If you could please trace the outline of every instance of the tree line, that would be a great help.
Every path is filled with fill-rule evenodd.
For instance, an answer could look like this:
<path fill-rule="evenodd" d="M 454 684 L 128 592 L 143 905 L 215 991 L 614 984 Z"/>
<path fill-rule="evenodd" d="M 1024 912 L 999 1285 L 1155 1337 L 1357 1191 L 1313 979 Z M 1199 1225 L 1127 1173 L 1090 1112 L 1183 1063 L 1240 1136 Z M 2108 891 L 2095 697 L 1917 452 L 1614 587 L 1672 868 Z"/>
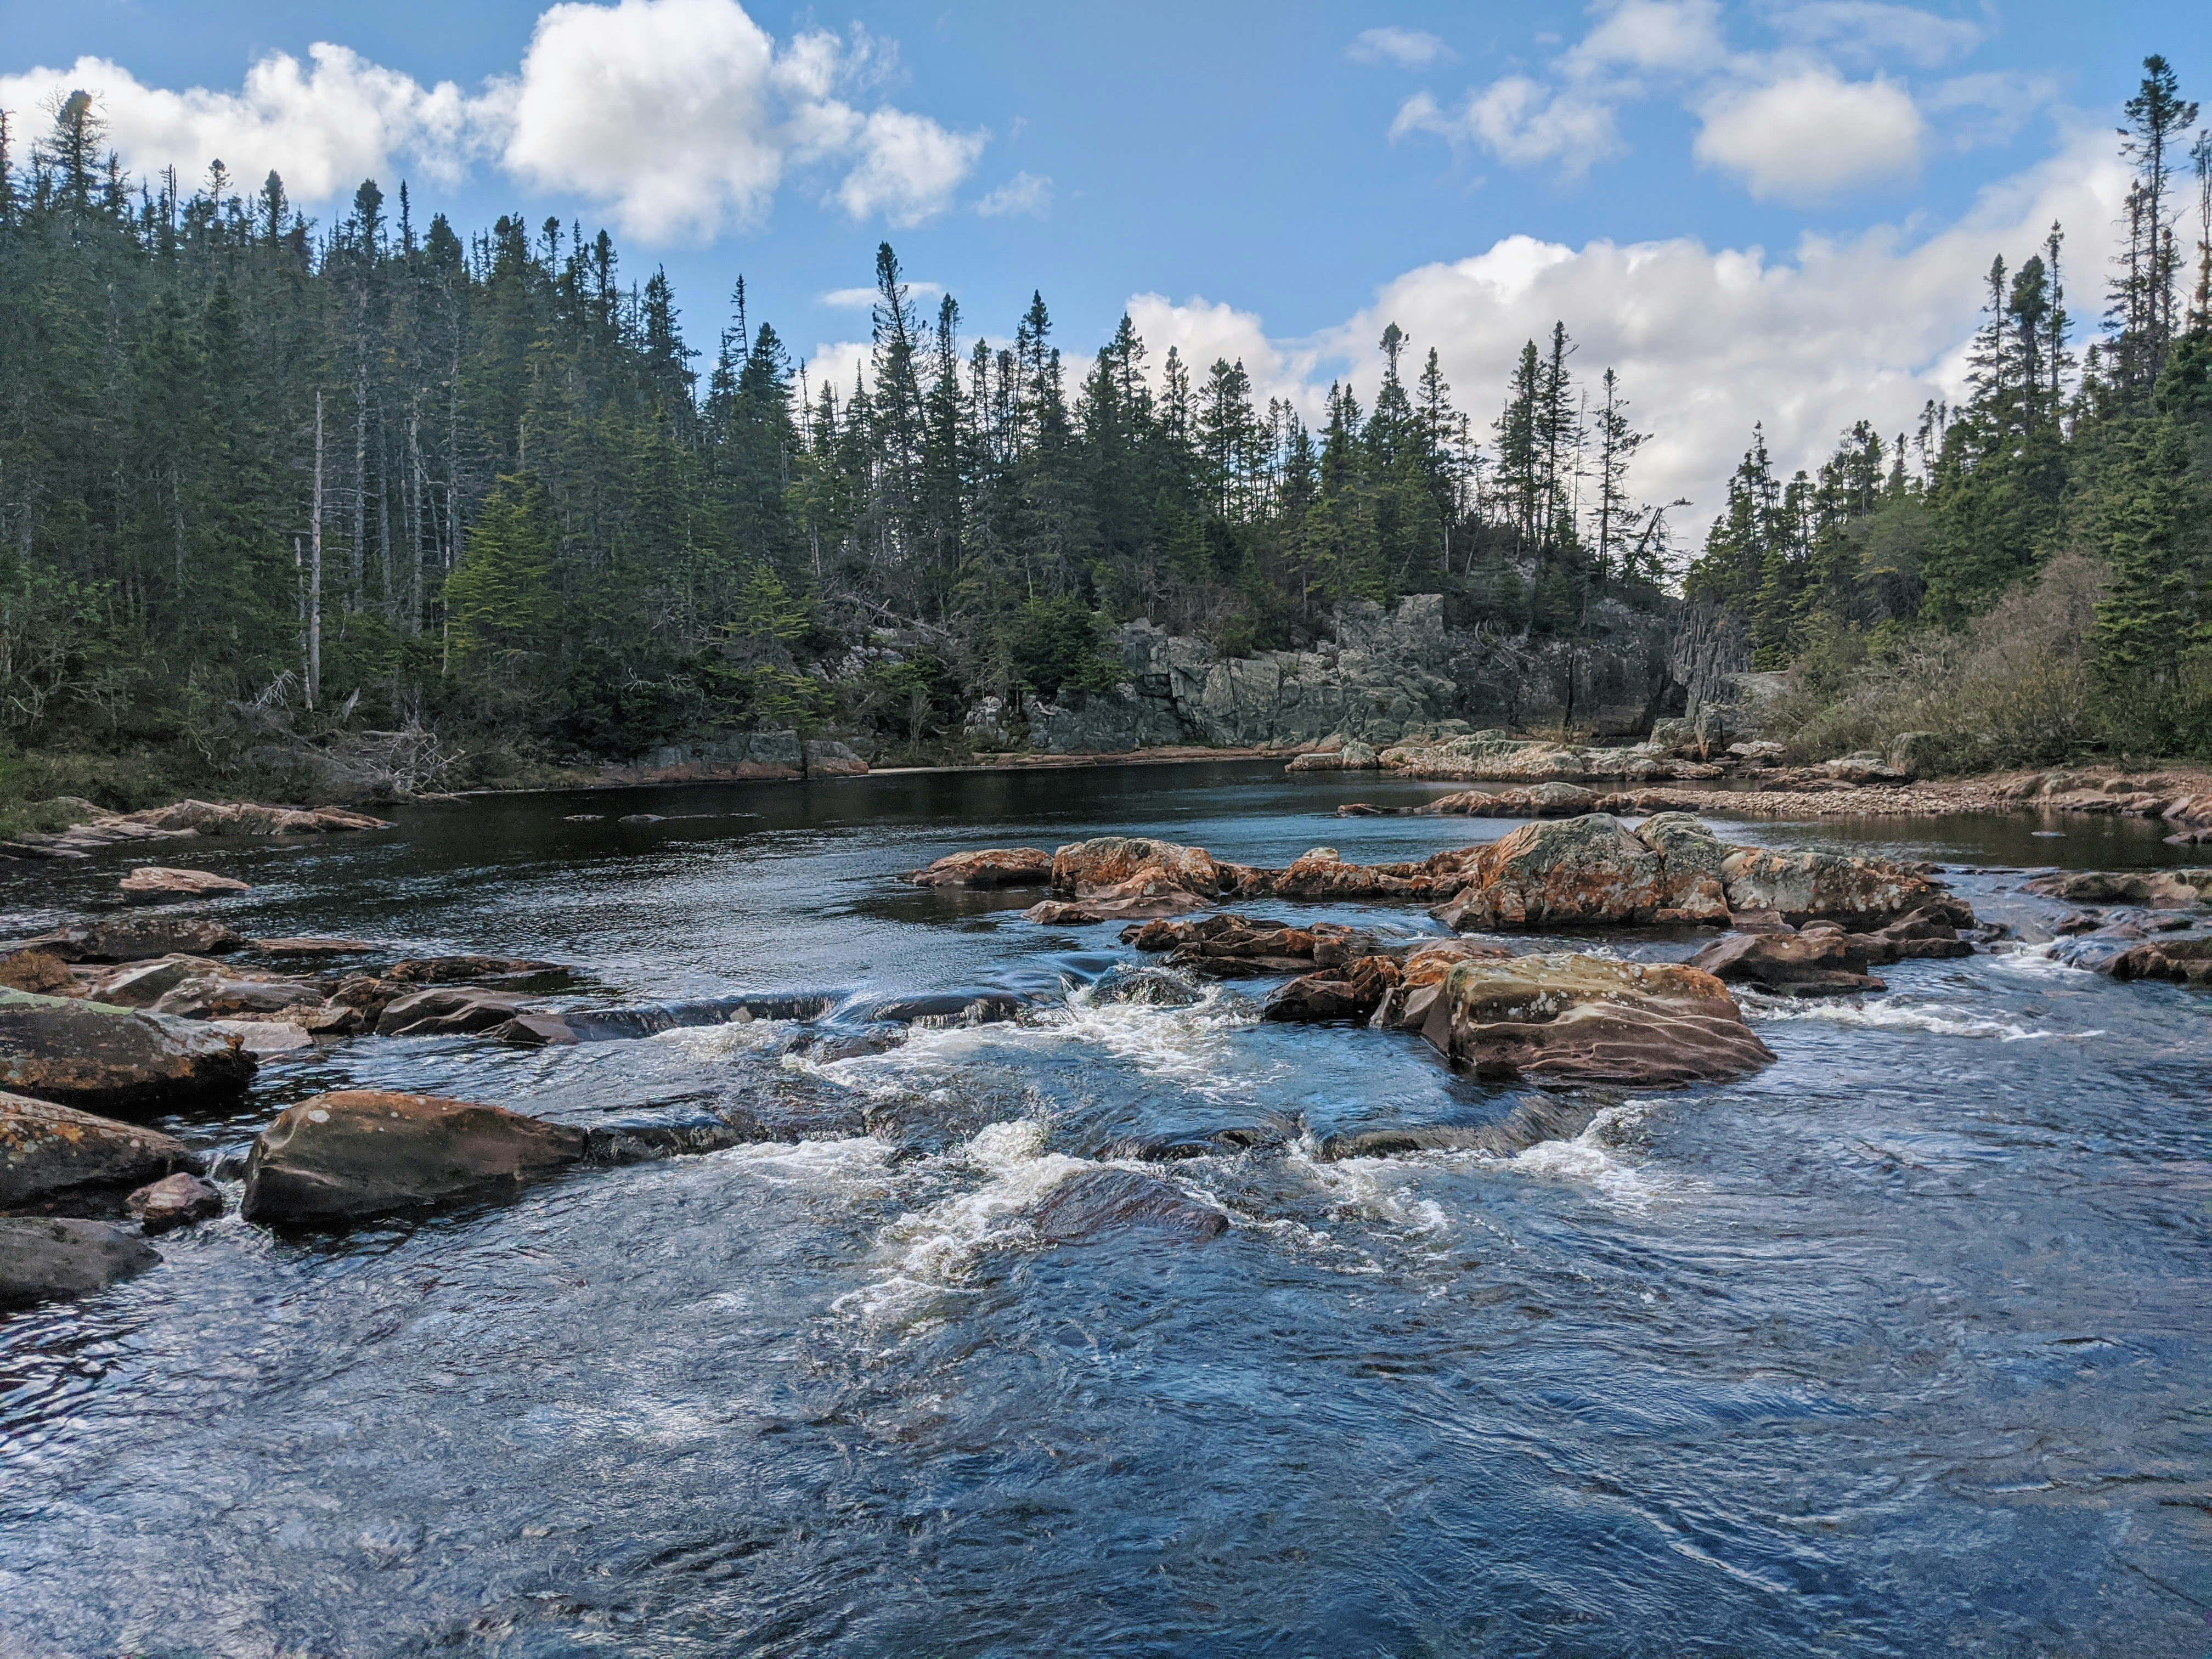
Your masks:
<path fill-rule="evenodd" d="M 1066 364 L 1041 295 L 1000 345 L 971 331 L 951 296 L 925 310 L 888 244 L 878 251 L 870 359 L 852 384 L 830 384 L 793 357 L 738 282 L 711 350 L 688 343 L 665 274 L 630 280 L 608 234 L 508 215 L 472 236 L 368 181 L 327 229 L 301 214 L 276 173 L 247 191 L 216 163 L 199 184 L 130 177 L 107 149 L 95 100 L 75 92 L 26 149 L 0 114 L 0 736 L 21 750 L 64 743 L 216 748 L 228 731 L 421 726 L 495 735 L 545 757 L 627 756 L 690 731 L 760 724 L 873 726 L 894 744 L 937 741 L 977 696 L 1054 696 L 1118 678 L 1102 630 L 1139 616 L 1238 653 L 1324 639 L 1342 602 L 1443 591 L 1460 621 L 1537 635 L 1575 635 L 1603 600 L 1662 607 L 1667 520 L 1632 489 L 1638 433 L 1616 375 L 1581 382 L 1565 326 L 1523 350 L 1486 445 L 1429 351 L 1386 327 L 1371 408 L 1339 383 L 1311 428 L 1286 399 L 1259 397 L 1242 362 L 1154 359 L 1128 319 L 1087 360 Z"/>
<path fill-rule="evenodd" d="M 1819 469 L 1781 478 L 1757 430 L 1685 586 L 1740 623 L 1760 668 L 1796 666 L 1838 696 L 1856 668 L 1875 672 L 1926 647 L 1929 630 L 1972 631 L 1994 607 L 2018 599 L 2060 559 L 2082 563 L 2096 584 L 2093 620 L 2078 644 L 2084 673 L 2070 692 L 2095 699 L 2097 719 L 2049 718 L 2041 745 L 2024 733 L 2009 759 L 2056 760 L 2085 738 L 2154 752 L 2212 753 L 2212 127 L 2192 133 L 2199 112 L 2164 58 L 2150 57 L 2118 133 L 2133 173 L 2106 281 L 2102 328 L 2075 356 L 2062 258 L 2067 239 L 2058 225 L 2014 264 L 1992 260 L 1966 396 L 1958 404 L 1929 404 L 1912 433 L 1887 438 L 1861 421 Z"/>

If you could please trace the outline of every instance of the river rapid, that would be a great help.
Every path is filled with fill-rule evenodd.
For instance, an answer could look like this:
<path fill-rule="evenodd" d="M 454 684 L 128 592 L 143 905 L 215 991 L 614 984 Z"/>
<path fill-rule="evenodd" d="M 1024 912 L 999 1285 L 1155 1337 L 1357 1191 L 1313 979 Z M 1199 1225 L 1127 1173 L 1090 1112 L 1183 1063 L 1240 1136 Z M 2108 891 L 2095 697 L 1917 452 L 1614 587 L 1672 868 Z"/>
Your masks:
<path fill-rule="evenodd" d="M 178 843 L 158 855 L 252 883 L 217 913 L 246 933 L 349 933 L 419 952 L 489 951 L 575 964 L 577 1007 L 817 991 L 844 1003 L 972 988 L 1029 999 L 1018 1021 L 925 1026 L 877 1053 L 769 1017 L 533 1052 L 468 1038 L 370 1039 L 269 1060 L 238 1112 L 162 1124 L 219 1158 L 233 1213 L 160 1241 L 163 1266 L 87 1301 L 0 1316 L 0 1656 L 933 1655 L 2203 1655 L 2212 1649 L 2212 1006 L 2182 987 L 2114 983 L 2030 949 L 1883 968 L 1887 996 L 1749 1008 L 1778 1063 L 1733 1085 L 1610 1095 L 1588 1130 L 1504 1158 L 1465 1152 L 1324 1161 L 1319 1141 L 1342 1129 L 1498 1117 L 1530 1093 L 1457 1078 L 1415 1037 L 1256 1022 L 1267 981 L 1206 986 L 1173 1004 L 1093 994 L 1128 951 L 1115 927 L 1044 928 L 1019 915 L 1040 894 L 926 892 L 898 878 L 948 851 L 1149 832 L 1267 866 L 1324 844 L 1359 862 L 1412 858 L 1506 832 L 1497 821 L 1332 817 L 1340 801 L 1426 799 L 1437 787 L 1224 763 L 484 799 L 405 809 L 397 831 L 293 844 Z M 447 1093 L 584 1123 L 656 1102 L 781 1099 L 865 1107 L 878 1132 L 575 1173 L 516 1198 L 325 1237 L 276 1236 L 236 1218 L 236 1175 L 252 1134 L 289 1101 L 352 1085 Z M 2063 909 L 2017 892 L 2023 865 L 2125 868 L 2189 857 L 2131 822 L 2030 817 L 1718 826 L 1726 838 L 1934 860 L 1982 915 L 2041 938 Z M 1287 1146 L 1152 1166 L 1232 1217 L 1205 1243 L 1121 1234 L 1043 1248 L 1020 1224 L 1022 1207 L 1127 1136 L 1272 1127 Z M 108 902 L 122 859 L 0 877 L 0 928 L 19 936 Z M 1614 933 L 1555 942 L 1650 959 L 1685 957 L 1711 934 Z M 1433 932 L 1417 908 L 1265 905 L 1260 912 Z"/>

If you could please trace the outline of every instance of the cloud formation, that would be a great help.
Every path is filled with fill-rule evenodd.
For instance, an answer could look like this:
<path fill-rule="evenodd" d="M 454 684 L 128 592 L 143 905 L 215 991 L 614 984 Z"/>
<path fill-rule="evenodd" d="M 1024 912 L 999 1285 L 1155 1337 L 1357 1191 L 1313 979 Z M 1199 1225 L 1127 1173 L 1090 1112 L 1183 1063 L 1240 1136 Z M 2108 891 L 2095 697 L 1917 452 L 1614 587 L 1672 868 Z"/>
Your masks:
<path fill-rule="evenodd" d="M 1004 184 L 985 195 L 975 205 L 975 213 L 985 217 L 1015 216 L 1044 218 L 1048 216 L 1054 196 L 1054 183 L 1050 178 L 1024 172 L 1019 172 Z"/>
<path fill-rule="evenodd" d="M 1499 159 L 1515 167 L 1553 164 L 1563 176 L 1578 176 L 1595 162 L 1618 152 L 1620 146 L 1609 106 L 1571 90 L 1554 93 L 1528 77 L 1515 75 L 1470 93 L 1462 107 L 1446 112 L 1426 93 L 1416 94 L 1402 105 L 1389 132 L 1394 140 L 1415 131 L 1430 132 L 1455 143 L 1477 143 Z"/>
<path fill-rule="evenodd" d="M 1443 40 L 1430 33 L 1395 26 L 1366 28 L 1346 48 L 1346 55 L 1353 61 L 1413 70 L 1453 60 L 1456 55 Z"/>
<path fill-rule="evenodd" d="M 1813 70 L 1716 95 L 1706 106 L 1692 151 L 1700 162 L 1736 175 L 1755 198 L 1805 204 L 1825 200 L 1847 188 L 1917 173 L 1926 125 L 1909 93 L 1889 80 L 1849 82 L 1825 70 Z"/>
<path fill-rule="evenodd" d="M 1287 396 L 1312 419 L 1320 414 L 1328 380 L 1344 371 L 1370 403 L 1380 373 L 1376 342 L 1388 322 L 1407 331 L 1417 362 L 1431 346 L 1484 443 L 1520 345 L 1564 320 L 1578 346 L 1573 368 L 1585 380 L 1616 368 L 1639 428 L 1656 434 L 1638 454 L 1633 484 L 1646 501 L 1691 500 L 1675 524 L 1686 539 L 1700 537 L 1758 421 L 1780 467 L 1816 466 L 1853 421 L 1866 417 L 1887 436 L 1912 428 L 1926 400 L 1962 395 L 1983 274 L 1997 252 L 2014 262 L 2038 248 L 2054 219 L 2080 234 L 2069 280 L 2079 293 L 2097 285 L 2093 253 L 2124 198 L 2127 180 L 2101 130 L 2078 132 L 2046 163 L 1989 189 L 1959 222 L 1916 240 L 1891 227 L 1840 240 L 1807 237 L 1787 259 L 1753 248 L 1711 249 L 1691 237 L 1626 245 L 1595 240 L 1579 247 L 1510 235 L 1474 257 L 1406 271 L 1345 323 L 1308 339 L 1270 340 L 1259 316 L 1197 298 L 1176 305 L 1152 293 L 1133 297 L 1128 310 L 1149 344 L 1154 374 L 1173 343 L 1200 374 L 1216 356 L 1243 357 L 1260 397 Z"/>
<path fill-rule="evenodd" d="M 469 94 L 448 81 L 430 88 L 326 42 L 310 47 L 308 68 L 285 52 L 271 52 L 250 67 L 239 91 L 151 88 L 103 58 L 0 77 L 0 104 L 28 127 L 53 98 L 79 86 L 92 92 L 125 164 L 143 176 L 173 165 L 194 179 L 216 158 L 249 183 L 275 168 L 297 198 L 324 202 L 398 163 L 449 182 L 485 158 L 527 186 L 577 193 L 602 206 L 626 230 L 653 240 L 705 240 L 729 228 L 757 225 L 794 169 L 829 173 L 827 198 L 853 217 L 908 227 L 946 210 L 986 146 L 987 134 L 952 131 L 929 117 L 885 106 L 863 111 L 851 99 L 878 77 L 887 52 L 857 25 L 846 37 L 811 29 L 779 46 L 735 0 L 564 0 L 540 15 L 519 69 Z"/>

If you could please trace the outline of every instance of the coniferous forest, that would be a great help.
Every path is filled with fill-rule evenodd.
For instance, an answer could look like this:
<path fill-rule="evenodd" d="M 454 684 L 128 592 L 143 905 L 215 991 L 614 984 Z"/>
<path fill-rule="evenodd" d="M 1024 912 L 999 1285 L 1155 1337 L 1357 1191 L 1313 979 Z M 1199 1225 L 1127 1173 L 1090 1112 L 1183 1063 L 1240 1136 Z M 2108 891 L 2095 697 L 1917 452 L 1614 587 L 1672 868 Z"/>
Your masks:
<path fill-rule="evenodd" d="M 1638 495 L 1631 388 L 1577 363 L 1566 325 L 1526 345 L 1507 386 L 1454 392 L 1431 350 L 1388 327 L 1371 408 L 1338 385 L 1316 428 L 1279 401 L 1260 406 L 1242 364 L 1156 359 L 1127 321 L 1088 360 L 1064 361 L 1041 295 L 995 347 L 951 297 L 925 312 L 887 244 L 877 253 L 872 362 L 849 386 L 811 374 L 735 285 L 712 347 L 686 340 L 665 276 L 629 268 L 606 233 L 508 216 L 467 234 L 370 180 L 327 227 L 295 210 L 280 179 L 131 178 L 106 149 L 97 106 L 74 94 L 40 133 L 0 132 L 0 741 L 18 793 L 91 793 L 118 805 L 303 744 L 412 739 L 449 783 L 629 756 L 696 732 L 764 726 L 867 734 L 881 753 L 956 753 L 963 708 L 1111 684 L 1104 629 L 1140 616 L 1232 654 L 1325 640 L 1340 602 L 1442 592 L 1455 623 L 1539 640 L 1573 639 L 1601 599 L 1659 614 L 1717 613 L 1756 667 L 1794 670 L 1782 720 L 1810 748 L 1933 729 L 1960 767 L 2061 759 L 2082 749 L 2212 755 L 2212 144 L 2163 60 L 2150 58 L 2120 135 L 2136 177 L 2117 240 L 2090 226 L 1994 258 L 1969 397 L 1894 435 L 1860 422 L 1817 472 L 1779 477 L 1757 431 L 1701 552 L 1670 554 L 1667 509 Z M 2100 295 L 2099 326 L 2077 327 L 2067 284 Z"/>

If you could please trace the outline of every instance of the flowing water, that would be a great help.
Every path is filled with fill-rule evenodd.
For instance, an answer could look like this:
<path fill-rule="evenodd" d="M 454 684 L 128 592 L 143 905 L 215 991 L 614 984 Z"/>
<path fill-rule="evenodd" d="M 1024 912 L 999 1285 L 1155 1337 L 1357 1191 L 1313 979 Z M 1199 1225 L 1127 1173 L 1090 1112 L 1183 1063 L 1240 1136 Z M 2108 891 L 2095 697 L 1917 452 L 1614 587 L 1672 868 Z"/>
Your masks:
<path fill-rule="evenodd" d="M 810 991 L 854 1010 L 896 995 L 997 989 L 1030 1000 L 1018 1021 L 922 1024 L 895 1046 L 811 1044 L 798 1023 L 766 1017 L 532 1052 L 468 1039 L 372 1040 L 270 1061 L 235 1114 L 168 1121 L 231 1173 L 256 1128 L 286 1102 L 337 1085 L 446 1092 L 584 1122 L 652 1103 L 728 1097 L 868 1114 L 878 1132 L 573 1174 L 515 1199 L 324 1238 L 278 1237 L 229 1217 L 161 1241 L 161 1267 L 82 1303 L 0 1316 L 0 1655 L 2202 1655 L 2212 1650 L 2211 1026 L 2202 993 L 2106 981 L 2033 950 L 1887 968 L 1887 997 L 1752 1010 L 1779 1062 L 1733 1086 L 1613 1094 L 1583 1133 L 1518 1153 L 1321 1160 L 1319 1139 L 1346 1127 L 1496 1117 L 1528 1095 L 1457 1079 L 1414 1038 L 1256 1023 L 1256 981 L 1148 1003 L 1091 988 L 1129 953 L 1114 927 L 1040 928 L 1018 914 L 1035 894 L 929 894 L 896 878 L 949 850 L 1143 830 L 1273 865 L 1321 843 L 1361 861 L 1419 856 L 1510 829 L 1481 820 L 1332 817 L 1340 800 L 1426 798 L 1434 788 L 1223 764 L 490 799 L 406 810 L 394 834 L 173 854 L 255 884 L 221 913 L 248 933 L 352 933 L 413 951 L 495 951 L 577 964 L 577 1006 Z M 2153 866 L 2178 856 L 2139 824 L 2024 818 L 1723 827 L 1730 837 L 1936 860 L 1977 908 L 2035 933 L 2061 912 L 2017 892 L 2020 865 Z M 1288 1145 L 1153 1166 L 1235 1222 L 1202 1245 L 1124 1233 L 1042 1249 L 1020 1210 L 1125 1135 L 1272 1127 Z M 15 934 L 104 901 L 116 861 L 10 878 L 0 923 Z M 1695 937 L 1611 934 L 1578 947 L 1679 958 Z M 1299 915 L 1428 930 L 1418 910 L 1334 905 Z"/>

